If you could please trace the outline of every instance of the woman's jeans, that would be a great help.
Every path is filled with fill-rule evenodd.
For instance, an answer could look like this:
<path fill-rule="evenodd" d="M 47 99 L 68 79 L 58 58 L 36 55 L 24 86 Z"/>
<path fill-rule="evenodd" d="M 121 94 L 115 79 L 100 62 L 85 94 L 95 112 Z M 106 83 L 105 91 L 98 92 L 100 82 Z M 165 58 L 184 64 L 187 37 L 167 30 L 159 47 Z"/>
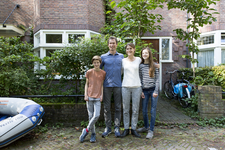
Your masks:
<path fill-rule="evenodd" d="M 143 89 L 143 92 L 145 97 L 146 98 L 142 99 L 142 110 L 144 122 L 145 128 L 149 129 L 148 113 L 148 107 L 149 99 L 151 96 L 151 114 L 150 129 L 152 131 L 154 131 L 154 127 L 156 118 L 156 110 L 158 98 L 158 96 L 154 98 L 153 95 L 153 93 L 155 89 L 155 87 L 147 89 Z"/>
<path fill-rule="evenodd" d="M 123 117 L 124 127 L 125 129 L 129 129 L 130 119 L 130 102 L 132 97 L 132 113 L 131 128 L 134 130 L 136 130 L 137 123 L 138 121 L 139 107 L 141 96 L 141 91 L 142 91 L 141 87 L 133 88 L 122 87 L 122 92 L 123 108 Z"/>

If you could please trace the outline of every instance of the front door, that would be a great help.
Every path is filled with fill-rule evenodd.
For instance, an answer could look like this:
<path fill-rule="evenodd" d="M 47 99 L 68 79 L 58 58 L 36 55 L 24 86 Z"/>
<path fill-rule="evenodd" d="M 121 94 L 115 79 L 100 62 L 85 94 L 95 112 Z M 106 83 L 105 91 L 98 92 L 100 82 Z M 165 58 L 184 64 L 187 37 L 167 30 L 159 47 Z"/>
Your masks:
<path fill-rule="evenodd" d="M 159 39 L 141 39 L 147 43 L 152 43 L 151 46 L 151 48 L 155 50 L 156 51 L 153 55 L 154 59 L 155 62 L 159 63 Z"/>

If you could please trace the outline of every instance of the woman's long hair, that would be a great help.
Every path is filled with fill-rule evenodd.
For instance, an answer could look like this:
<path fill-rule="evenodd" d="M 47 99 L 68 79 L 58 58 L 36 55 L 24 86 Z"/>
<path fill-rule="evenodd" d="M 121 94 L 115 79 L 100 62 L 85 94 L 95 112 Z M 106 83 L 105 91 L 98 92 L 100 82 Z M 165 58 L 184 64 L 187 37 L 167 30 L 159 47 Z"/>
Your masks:
<path fill-rule="evenodd" d="M 153 56 L 151 51 L 149 47 L 145 47 L 147 48 L 143 48 L 141 51 L 141 59 L 143 60 L 140 62 L 144 64 L 144 60 L 142 56 L 142 54 L 143 50 L 147 50 L 149 54 L 148 62 L 149 64 L 149 75 L 150 77 L 154 77 L 155 69 L 155 64 L 153 60 Z"/>

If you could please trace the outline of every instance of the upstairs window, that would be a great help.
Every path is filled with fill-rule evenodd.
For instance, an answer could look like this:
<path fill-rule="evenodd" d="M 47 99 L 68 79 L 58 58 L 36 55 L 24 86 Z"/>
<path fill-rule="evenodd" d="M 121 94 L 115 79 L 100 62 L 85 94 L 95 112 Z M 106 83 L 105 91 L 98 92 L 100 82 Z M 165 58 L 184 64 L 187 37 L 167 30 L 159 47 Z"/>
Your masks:
<path fill-rule="evenodd" d="M 46 34 L 46 43 L 62 43 L 62 34 Z"/>
<path fill-rule="evenodd" d="M 225 33 L 221 33 L 221 44 L 225 44 Z"/>
<path fill-rule="evenodd" d="M 203 45 L 212 44 L 214 43 L 214 35 L 209 36 L 201 37 L 201 38 L 197 40 L 197 44 L 199 45 Z"/>
<path fill-rule="evenodd" d="M 80 39 L 86 36 L 83 34 L 68 34 L 68 43 L 72 44 L 73 43 L 78 43 L 82 40 Z"/>

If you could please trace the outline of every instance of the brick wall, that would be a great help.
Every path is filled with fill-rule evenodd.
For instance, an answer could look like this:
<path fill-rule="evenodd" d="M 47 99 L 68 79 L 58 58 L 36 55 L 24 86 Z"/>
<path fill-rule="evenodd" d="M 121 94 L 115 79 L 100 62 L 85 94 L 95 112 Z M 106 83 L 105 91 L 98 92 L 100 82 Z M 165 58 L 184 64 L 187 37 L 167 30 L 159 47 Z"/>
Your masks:
<path fill-rule="evenodd" d="M 20 6 L 20 7 L 15 9 L 15 10 L 12 14 L 8 19 L 6 22 L 6 24 L 12 24 L 16 26 L 19 25 L 23 25 L 27 27 L 31 26 L 33 23 L 33 18 L 34 10 L 33 6 L 34 0 L 1 0 L 0 3 L 0 13 L 1 13 L 0 17 L 0 21 L 2 24 L 9 15 L 16 5 L 19 4 Z"/>
<path fill-rule="evenodd" d="M 34 6 L 34 4 L 33 6 L 34 0 L 0 0 L 0 20 L 1 26 L 6 19 L 12 11 L 17 4 L 21 6 L 20 7 L 15 9 L 13 13 L 11 15 L 7 20 L 5 24 L 11 24 L 17 27 L 21 25 L 25 26 L 27 29 L 33 25 Z M 29 32 L 26 32 L 24 38 L 23 38 L 24 40 L 29 42 L 30 38 L 30 36 Z"/>
<path fill-rule="evenodd" d="M 58 123 L 62 123 L 66 126 L 74 125 L 79 126 L 81 121 L 88 121 L 88 115 L 87 110 L 85 102 L 84 104 L 41 104 L 43 107 L 45 111 L 45 113 L 43 119 L 43 124 L 47 124 L 45 123 L 51 124 Z M 99 121 L 104 121 L 104 107 L 102 103 L 101 110 Z M 139 116 L 139 120 L 142 119 L 143 119 L 142 112 L 142 107 L 140 102 Z M 111 107 L 112 115 L 112 121 L 114 121 L 114 105 L 113 103 Z M 150 106 L 152 105 L 148 105 L 148 115 L 150 118 Z M 123 120 L 123 113 L 121 116 L 121 123 Z M 131 109 L 130 112 L 130 116 L 132 116 L 132 114 Z M 130 109 L 133 107 L 131 105 Z"/>
<path fill-rule="evenodd" d="M 199 86 L 200 95 L 199 97 L 198 106 L 199 112 L 201 117 L 206 118 L 210 118 L 221 117 L 224 115 L 225 109 L 225 104 L 223 100 L 222 99 L 222 91 L 220 86 Z"/>
<path fill-rule="evenodd" d="M 35 13 L 35 24 L 34 33 L 41 29 L 63 29 L 78 30 L 87 29 L 92 30 L 98 32 L 101 27 L 103 27 L 104 23 L 105 16 L 104 15 L 104 9 L 103 0 L 63 0 L 65 1 L 59 0 L 35 0 L 34 4 L 36 12 Z"/>

